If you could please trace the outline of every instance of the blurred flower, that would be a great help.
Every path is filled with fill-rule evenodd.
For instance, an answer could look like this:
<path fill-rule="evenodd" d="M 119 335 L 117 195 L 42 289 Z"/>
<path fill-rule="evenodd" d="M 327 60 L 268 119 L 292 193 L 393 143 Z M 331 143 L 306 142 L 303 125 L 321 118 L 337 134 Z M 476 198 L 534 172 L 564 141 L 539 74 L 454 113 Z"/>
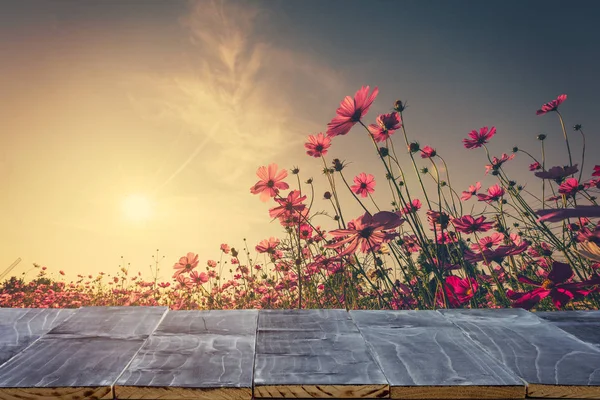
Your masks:
<path fill-rule="evenodd" d="M 476 280 L 472 278 L 466 278 L 462 279 L 456 276 L 448 276 L 445 281 L 444 289 L 449 302 L 452 307 L 457 307 L 468 302 L 474 295 L 478 288 L 478 284 Z"/>
<path fill-rule="evenodd" d="M 421 158 L 431 158 L 436 156 L 437 155 L 436 150 L 429 146 L 425 146 L 421 151 Z"/>
<path fill-rule="evenodd" d="M 535 213 L 540 216 L 539 221 L 557 222 L 569 218 L 592 217 L 600 217 L 600 206 L 596 206 L 592 205 L 585 206 L 576 206 L 575 208 L 545 209 L 539 210 Z"/>
<path fill-rule="evenodd" d="M 463 191 L 462 193 L 461 200 L 464 201 L 469 200 L 472 196 L 477 194 L 477 193 L 481 188 L 481 183 L 477 182 L 475 186 L 471 185 L 469 187 L 468 191 Z"/>
<path fill-rule="evenodd" d="M 547 171 L 536 172 L 534 175 L 537 177 L 544 179 L 550 179 L 561 182 L 563 178 L 572 175 L 579 171 L 577 163 L 576 165 L 570 166 L 564 166 L 566 167 L 556 166 L 551 168 Z"/>
<path fill-rule="evenodd" d="M 269 239 L 262 240 L 255 248 L 257 252 L 262 253 L 273 253 L 280 242 L 280 240 L 274 237 L 270 237 Z"/>

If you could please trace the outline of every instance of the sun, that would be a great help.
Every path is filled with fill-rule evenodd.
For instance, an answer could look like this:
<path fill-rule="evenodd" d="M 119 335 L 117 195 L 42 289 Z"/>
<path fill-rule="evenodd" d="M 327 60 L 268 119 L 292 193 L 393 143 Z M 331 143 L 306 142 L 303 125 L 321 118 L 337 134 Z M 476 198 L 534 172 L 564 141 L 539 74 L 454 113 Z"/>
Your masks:
<path fill-rule="evenodd" d="M 123 212 L 125 217 L 130 220 L 139 222 L 148 220 L 152 214 L 152 205 L 148 197 L 140 194 L 131 194 L 126 197 L 123 202 L 122 207 Z"/>

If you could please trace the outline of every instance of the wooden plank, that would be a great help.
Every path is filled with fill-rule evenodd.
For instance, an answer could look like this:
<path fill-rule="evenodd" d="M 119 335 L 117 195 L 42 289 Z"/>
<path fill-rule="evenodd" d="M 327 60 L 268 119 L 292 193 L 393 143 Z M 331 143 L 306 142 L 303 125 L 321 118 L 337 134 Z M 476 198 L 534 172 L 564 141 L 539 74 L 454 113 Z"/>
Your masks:
<path fill-rule="evenodd" d="M 524 398 L 526 393 L 524 383 L 504 366 L 480 349 L 461 330 L 435 311 L 372 311 L 350 311 L 350 315 L 357 325 L 374 357 L 382 369 L 390 385 L 391 398 L 414 399 L 463 399 L 467 398 L 488 399 L 499 399 Z"/>
<path fill-rule="evenodd" d="M 343 310 L 261 310 L 259 314 L 255 368 L 254 375 L 254 397 L 260 398 L 389 398 L 389 386 L 383 374 L 369 353 L 363 338 L 347 312 Z"/>
<path fill-rule="evenodd" d="M 484 350 L 505 364 L 517 375 L 527 382 L 527 397 L 586 398 L 600 399 L 600 350 L 588 343 L 583 342 L 568 334 L 550 323 L 523 309 L 498 309 L 494 310 L 438 310 L 442 314 L 459 327 Z"/>
<path fill-rule="evenodd" d="M 158 324 L 163 315 L 167 311 L 167 307 L 90 307 L 76 310 L 73 316 L 12 358 L 0 367 L 0 399 L 34 399 L 59 397 L 63 399 L 100 398 L 113 398 L 111 387 L 142 345 L 147 337 Z"/>
<path fill-rule="evenodd" d="M 133 338 L 144 339 L 148 337 L 156 327 L 162 317 L 167 311 L 168 307 L 127 307 L 119 306 L 117 307 L 84 307 L 78 310 L 68 321 L 53 329 L 47 334 L 52 335 L 59 335 L 66 338 L 70 336 L 77 337 L 88 337 L 127 338 Z"/>
<path fill-rule="evenodd" d="M 217 400 L 252 399 L 252 383 L 258 310 L 223 310 L 221 311 L 170 311 L 115 384 L 114 393 L 120 399 L 213 399 Z"/>
<path fill-rule="evenodd" d="M 63 322 L 76 311 L 73 309 L 43 309 L 21 308 L 0 308 L 0 366 L 4 363 L 56 326 Z"/>
<path fill-rule="evenodd" d="M 561 329 L 571 334 L 581 340 L 600 348 L 600 311 L 595 310 L 591 311 L 567 311 L 545 312 L 538 312 L 534 314 L 539 317 L 550 322 Z"/>

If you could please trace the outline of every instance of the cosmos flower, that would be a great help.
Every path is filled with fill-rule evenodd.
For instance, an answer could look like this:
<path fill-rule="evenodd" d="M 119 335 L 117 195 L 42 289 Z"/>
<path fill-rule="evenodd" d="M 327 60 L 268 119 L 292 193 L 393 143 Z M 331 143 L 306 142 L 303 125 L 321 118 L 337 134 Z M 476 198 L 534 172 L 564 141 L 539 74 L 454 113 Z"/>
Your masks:
<path fill-rule="evenodd" d="M 536 171 L 540 169 L 542 169 L 542 165 L 538 162 L 537 161 L 529 165 L 529 170 L 532 171 Z"/>
<path fill-rule="evenodd" d="M 462 193 L 461 200 L 464 201 L 468 200 L 473 196 L 477 194 L 477 193 L 481 188 L 481 183 L 477 182 L 475 186 L 471 185 L 469 187 L 468 191 L 463 191 Z"/>
<path fill-rule="evenodd" d="M 574 276 L 571 267 L 567 264 L 556 261 L 552 264 L 552 269 L 548 274 L 545 280 L 538 282 L 521 275 L 517 278 L 520 282 L 536 286 L 537 288 L 525 293 L 518 293 L 507 290 L 507 296 L 514 301 L 513 307 L 529 309 L 546 297 L 550 296 L 555 306 L 559 309 L 563 308 L 569 301 L 583 297 L 592 292 L 592 290 L 586 290 L 583 288 L 600 285 L 600 275 L 589 280 L 575 283 L 565 283 Z"/>
<path fill-rule="evenodd" d="M 477 194 L 479 201 L 484 201 L 488 203 L 490 203 L 494 201 L 498 201 L 505 193 L 504 189 L 497 184 L 487 189 L 487 195 L 483 194 Z"/>
<path fill-rule="evenodd" d="M 577 179 L 575 178 L 570 178 L 566 180 L 559 186 L 558 192 L 568 197 L 572 197 L 573 196 L 578 192 L 579 188 L 579 183 Z"/>
<path fill-rule="evenodd" d="M 559 105 L 563 103 L 567 98 L 567 94 L 561 94 L 556 99 L 541 106 L 541 109 L 537 110 L 536 115 L 542 115 L 552 111 L 557 111 Z"/>
<path fill-rule="evenodd" d="M 486 218 L 487 217 L 483 216 L 476 218 L 470 215 L 466 215 L 459 218 L 455 218 L 451 221 L 457 231 L 462 232 L 467 234 L 479 232 L 486 232 L 494 227 L 494 222 L 485 222 Z"/>
<path fill-rule="evenodd" d="M 402 209 L 402 213 L 406 215 L 407 214 L 411 213 L 416 212 L 422 207 L 422 202 L 418 199 L 413 199 L 410 204 L 406 204 L 408 205 Z"/>
<path fill-rule="evenodd" d="M 279 218 L 283 216 L 288 216 L 298 214 L 304 211 L 306 207 L 302 202 L 308 197 L 306 195 L 300 196 L 300 190 L 292 190 L 286 198 L 280 199 L 273 199 L 280 205 L 269 210 L 269 214 L 271 218 Z"/>
<path fill-rule="evenodd" d="M 289 188 L 288 184 L 281 181 L 287 177 L 287 171 L 284 169 L 278 172 L 277 173 L 278 165 L 274 163 L 267 166 L 269 167 L 263 166 L 259 167 L 256 173 L 260 179 L 250 190 L 252 194 L 260 194 L 261 201 L 266 202 L 270 197 L 274 197 L 278 194 L 280 189 L 284 190 Z"/>
<path fill-rule="evenodd" d="M 487 175 L 490 171 L 496 171 L 506 162 L 515 158 L 515 154 L 510 155 L 510 156 L 505 153 L 503 153 L 500 159 L 494 156 L 492 160 L 492 164 L 490 165 L 485 165 L 486 170 L 485 174 Z"/>
<path fill-rule="evenodd" d="M 572 175 L 579 171 L 578 168 L 578 164 L 571 166 L 564 166 L 566 167 L 556 166 L 551 168 L 547 171 L 536 172 L 534 175 L 542 179 L 549 179 L 554 180 L 560 182 L 564 178 L 568 176 Z"/>
<path fill-rule="evenodd" d="M 481 128 L 478 133 L 475 129 L 469 133 L 470 139 L 467 138 L 463 139 L 464 147 L 468 149 L 478 148 L 481 147 L 489 141 L 496 133 L 496 128 L 494 127 L 488 130 L 488 126 Z"/>
<path fill-rule="evenodd" d="M 465 250 L 464 254 L 465 260 L 474 263 L 482 261 L 487 265 L 494 261 L 500 264 L 505 257 L 522 253 L 529 247 L 529 242 L 524 241 L 519 245 L 501 245 L 494 249 L 484 249 L 479 253 L 474 253 L 469 250 Z"/>
<path fill-rule="evenodd" d="M 421 158 L 431 158 L 436 156 L 437 155 L 436 150 L 429 146 L 424 146 L 421 150 Z"/>
<path fill-rule="evenodd" d="M 280 243 L 280 240 L 274 237 L 270 237 L 269 239 L 262 240 L 255 248 L 257 252 L 262 253 L 273 253 L 277 247 Z"/>
<path fill-rule="evenodd" d="M 387 138 L 402 126 L 401 120 L 399 114 L 396 112 L 388 114 L 382 114 L 378 116 L 376 120 L 376 124 L 371 124 L 367 127 L 377 142 L 385 142 Z"/>
<path fill-rule="evenodd" d="M 320 133 L 316 136 L 310 135 L 308 137 L 308 142 L 304 145 L 307 150 L 307 155 L 315 157 L 320 157 L 326 155 L 328 151 L 328 149 L 331 145 L 331 138 L 327 137 L 322 133 Z"/>
<path fill-rule="evenodd" d="M 362 253 L 366 253 L 372 251 L 376 251 L 380 248 L 382 244 L 390 241 L 398 234 L 392 231 L 405 221 L 395 213 L 385 211 L 381 211 L 372 216 L 369 212 L 358 218 L 348 223 L 348 229 L 340 229 L 331 231 L 330 234 L 335 237 L 345 237 L 341 240 L 324 246 L 326 248 L 330 248 L 335 249 L 347 245 L 345 249 L 338 256 L 342 256 L 355 253 L 359 247 Z"/>
<path fill-rule="evenodd" d="M 478 288 L 478 284 L 476 280 L 472 278 L 466 278 L 462 279 L 456 276 L 448 276 L 445 281 L 444 289 L 449 302 L 452 307 L 457 307 L 468 302 L 472 298 L 473 298 Z"/>
<path fill-rule="evenodd" d="M 183 273 L 187 273 L 191 272 L 195 268 L 196 268 L 199 262 L 198 258 L 198 254 L 195 254 L 189 251 L 185 257 L 181 257 L 178 263 L 174 264 L 173 268 L 176 270 L 174 277 L 176 277 Z"/>
<path fill-rule="evenodd" d="M 376 87 L 372 93 L 368 97 L 369 86 L 364 86 L 357 91 L 354 97 L 346 96 L 336 111 L 336 115 L 328 125 L 328 129 L 326 133 L 328 137 L 332 137 L 347 134 L 354 125 L 362 119 L 367 113 L 378 93 L 378 88 Z"/>
<path fill-rule="evenodd" d="M 199 273 L 196 271 L 192 271 L 190 275 L 190 278 L 192 282 L 198 286 L 200 286 L 205 283 L 209 281 L 209 275 L 204 272 Z"/>
<path fill-rule="evenodd" d="M 354 182 L 355 184 L 350 187 L 353 193 L 361 195 L 364 199 L 369 194 L 374 192 L 375 183 L 374 176 L 370 174 L 360 173 L 358 176 L 354 177 Z"/>
<path fill-rule="evenodd" d="M 574 208 L 546 209 L 539 210 L 535 213 L 540 216 L 539 221 L 556 222 L 569 218 L 594 217 L 600 217 L 600 206 L 590 205 L 586 206 L 582 205 Z"/>

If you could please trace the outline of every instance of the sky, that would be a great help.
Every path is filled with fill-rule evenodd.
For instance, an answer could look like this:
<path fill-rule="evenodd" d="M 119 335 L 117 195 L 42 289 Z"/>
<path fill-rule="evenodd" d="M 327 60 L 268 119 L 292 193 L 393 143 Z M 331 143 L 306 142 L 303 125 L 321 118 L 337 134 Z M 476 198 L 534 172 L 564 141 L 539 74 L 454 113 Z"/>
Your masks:
<path fill-rule="evenodd" d="M 303 145 L 308 135 L 325 131 L 341 100 L 365 85 L 379 88 L 379 94 L 364 122 L 373 123 L 378 114 L 389 112 L 396 99 L 409 102 L 403 118 L 410 139 L 435 148 L 446 160 L 455 190 L 460 191 L 480 180 L 484 188 L 495 184 L 494 176 L 484 176 L 485 152 L 464 149 L 461 140 L 472 130 L 494 125 L 498 131 L 489 146 L 492 156 L 510 152 L 515 145 L 539 156 L 538 133 L 547 134 L 546 154 L 549 165 L 565 165 L 568 160 L 557 115 L 535 116 L 536 109 L 564 92 L 569 97 L 561 107 L 576 160 L 580 160 L 581 136 L 570 127 L 581 123 L 587 136 L 586 177 L 600 160 L 594 152 L 600 144 L 598 104 L 600 52 L 599 1 L 360 1 L 350 0 L 186 1 L 114 0 L 60 1 L 0 0 L 0 181 L 4 190 L 0 200 L 0 273 L 18 258 L 22 260 L 10 275 L 29 272 L 35 263 L 71 276 L 115 272 L 125 265 L 148 276 L 156 258 L 161 259 L 161 277 L 170 279 L 172 265 L 188 252 L 198 253 L 200 261 L 219 260 L 221 242 L 241 250 L 245 237 L 253 257 L 257 241 L 284 233 L 267 215 L 274 203 L 263 203 L 249 192 L 259 166 L 275 163 L 284 168 L 299 167 L 301 182 L 315 178 L 315 208 L 331 212 L 321 194 L 327 189 L 319 160 L 307 156 Z M 364 132 L 355 127 L 348 135 L 335 138 L 327 157 L 349 161 L 347 178 L 363 172 L 374 174 L 381 206 L 386 204 L 384 172 Z M 535 189 L 539 184 L 526 167 L 531 162 L 521 152 L 506 169 L 514 179 Z M 362 210 L 347 193 L 341 198 L 346 215 L 357 218 Z M 326 216 L 314 222 L 333 229 Z M 404 152 L 403 137 L 397 136 L 396 147 Z M 287 180 L 295 188 L 295 176 Z"/>

